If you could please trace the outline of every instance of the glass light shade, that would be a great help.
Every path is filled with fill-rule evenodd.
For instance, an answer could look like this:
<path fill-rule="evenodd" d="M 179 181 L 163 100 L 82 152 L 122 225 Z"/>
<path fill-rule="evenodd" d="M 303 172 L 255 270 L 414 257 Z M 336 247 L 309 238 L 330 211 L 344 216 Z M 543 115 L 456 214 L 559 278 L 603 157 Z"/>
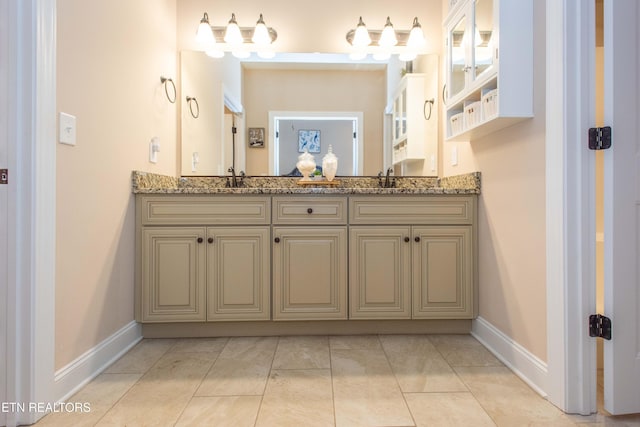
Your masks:
<path fill-rule="evenodd" d="M 232 13 L 232 16 L 226 28 L 225 32 L 224 41 L 229 44 L 236 45 L 243 43 L 243 38 L 235 17 L 235 14 Z"/>
<path fill-rule="evenodd" d="M 371 43 L 371 39 L 368 32 L 366 26 L 362 20 L 362 17 L 360 17 L 359 22 L 356 28 L 353 40 L 352 41 L 352 45 L 355 47 L 366 47 Z"/>
<path fill-rule="evenodd" d="M 201 20 L 196 33 L 196 40 L 200 45 L 207 46 L 211 46 L 216 43 L 211 26 L 209 25 L 208 15 L 205 11 L 203 18 Z"/>
<path fill-rule="evenodd" d="M 413 22 L 413 26 L 410 32 L 407 44 L 408 47 L 416 49 L 423 47 L 426 43 L 423 31 L 418 21 L 417 16 Z"/>
<path fill-rule="evenodd" d="M 271 44 L 271 38 L 267 27 L 263 19 L 262 13 L 261 13 L 258 21 L 257 21 L 252 38 L 252 42 L 258 45 L 265 46 Z"/>
<path fill-rule="evenodd" d="M 238 48 L 231 51 L 232 55 L 237 58 L 241 59 L 245 59 L 250 57 L 251 53 L 248 49 Z"/>
<path fill-rule="evenodd" d="M 378 45 L 382 47 L 391 47 L 396 45 L 398 41 L 392 24 L 389 17 L 387 17 L 387 20 L 378 42 Z"/>

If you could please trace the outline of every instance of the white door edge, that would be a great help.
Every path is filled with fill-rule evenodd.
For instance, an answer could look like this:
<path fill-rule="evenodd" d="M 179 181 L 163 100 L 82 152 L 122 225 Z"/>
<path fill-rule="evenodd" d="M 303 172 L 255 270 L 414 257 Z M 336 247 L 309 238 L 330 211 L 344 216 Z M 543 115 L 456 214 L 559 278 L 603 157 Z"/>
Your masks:
<path fill-rule="evenodd" d="M 548 399 L 565 412 L 587 414 L 596 412 L 596 363 L 595 340 L 588 338 L 587 316 L 595 307 L 595 229 L 594 188 L 595 164 L 593 154 L 584 148 L 587 128 L 593 125 L 595 91 L 594 76 L 595 24 L 595 4 L 581 0 L 546 0 L 546 60 L 547 64 L 546 111 L 546 235 L 547 295 Z"/>

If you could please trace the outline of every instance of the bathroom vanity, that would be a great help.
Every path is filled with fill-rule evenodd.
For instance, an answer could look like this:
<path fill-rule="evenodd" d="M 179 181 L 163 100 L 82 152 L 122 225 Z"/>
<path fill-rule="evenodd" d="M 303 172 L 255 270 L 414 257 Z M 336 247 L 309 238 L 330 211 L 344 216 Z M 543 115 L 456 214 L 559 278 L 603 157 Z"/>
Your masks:
<path fill-rule="evenodd" d="M 133 180 L 136 203 L 136 320 L 142 323 L 146 336 L 204 335 L 237 334 L 234 330 L 263 330 L 255 333 L 287 333 L 312 324 L 318 333 L 335 333 L 335 329 L 354 331 L 396 327 L 405 331 L 425 320 L 439 320 L 437 324 L 446 331 L 466 329 L 477 312 L 476 218 L 480 175 L 473 174 L 449 178 L 395 178 L 396 188 L 380 188 L 377 178 L 341 178 L 338 186 L 298 186 L 296 178 L 246 178 L 242 188 L 226 188 L 224 178 L 177 178 L 134 172 Z M 442 321 L 466 320 L 460 323 Z"/>

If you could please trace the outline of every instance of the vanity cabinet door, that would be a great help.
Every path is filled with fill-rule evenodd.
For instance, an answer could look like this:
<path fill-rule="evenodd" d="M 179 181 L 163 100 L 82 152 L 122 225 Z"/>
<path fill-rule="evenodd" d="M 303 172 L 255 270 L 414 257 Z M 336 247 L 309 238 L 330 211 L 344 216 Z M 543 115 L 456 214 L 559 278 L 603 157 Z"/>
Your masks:
<path fill-rule="evenodd" d="M 412 245 L 413 265 L 412 269 L 413 297 L 413 318 L 454 318 L 458 319 L 473 318 L 475 314 L 475 310 L 473 278 L 474 265 L 473 254 L 473 235 L 471 226 L 424 226 L 413 228 Z"/>
<path fill-rule="evenodd" d="M 273 320 L 314 320 L 347 319 L 347 226 L 333 227 L 317 226 L 315 227 L 273 227 Z"/>
<path fill-rule="evenodd" d="M 207 321 L 219 321 L 270 320 L 270 227 L 219 227 L 221 228 L 207 228 Z"/>
<path fill-rule="evenodd" d="M 350 250 L 349 257 L 350 279 L 350 319 L 407 319 L 411 317 L 411 284 L 410 279 L 411 247 L 410 238 L 412 229 L 408 226 L 373 226 L 369 227 L 355 226 L 350 228 Z"/>
<path fill-rule="evenodd" d="M 142 230 L 141 296 L 139 321 L 148 322 L 204 321 L 206 316 L 205 307 L 205 291 L 206 247 L 204 243 L 205 231 L 203 227 L 149 227 Z"/>

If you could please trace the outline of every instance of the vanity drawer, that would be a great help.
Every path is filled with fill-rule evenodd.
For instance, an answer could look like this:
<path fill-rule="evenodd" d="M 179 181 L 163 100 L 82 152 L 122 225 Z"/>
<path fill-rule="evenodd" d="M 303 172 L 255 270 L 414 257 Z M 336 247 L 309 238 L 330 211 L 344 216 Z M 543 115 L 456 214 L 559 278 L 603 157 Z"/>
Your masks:
<path fill-rule="evenodd" d="M 271 216 L 269 197 L 192 195 L 184 196 L 154 196 L 138 196 L 137 207 L 142 225 L 185 224 L 211 225 L 232 224 L 250 224 L 255 225 L 270 224 Z"/>
<path fill-rule="evenodd" d="M 274 224 L 347 224 L 347 197 L 335 197 L 319 196 L 276 197 L 273 198 Z"/>
<path fill-rule="evenodd" d="M 459 224 L 473 224 L 475 216 L 475 201 L 474 196 L 406 196 L 392 195 L 371 197 L 365 196 L 351 196 L 349 210 L 350 216 L 350 224 L 367 224 L 372 225 L 395 224 L 409 224 L 413 225 L 424 224 L 444 224 L 448 225 Z"/>

